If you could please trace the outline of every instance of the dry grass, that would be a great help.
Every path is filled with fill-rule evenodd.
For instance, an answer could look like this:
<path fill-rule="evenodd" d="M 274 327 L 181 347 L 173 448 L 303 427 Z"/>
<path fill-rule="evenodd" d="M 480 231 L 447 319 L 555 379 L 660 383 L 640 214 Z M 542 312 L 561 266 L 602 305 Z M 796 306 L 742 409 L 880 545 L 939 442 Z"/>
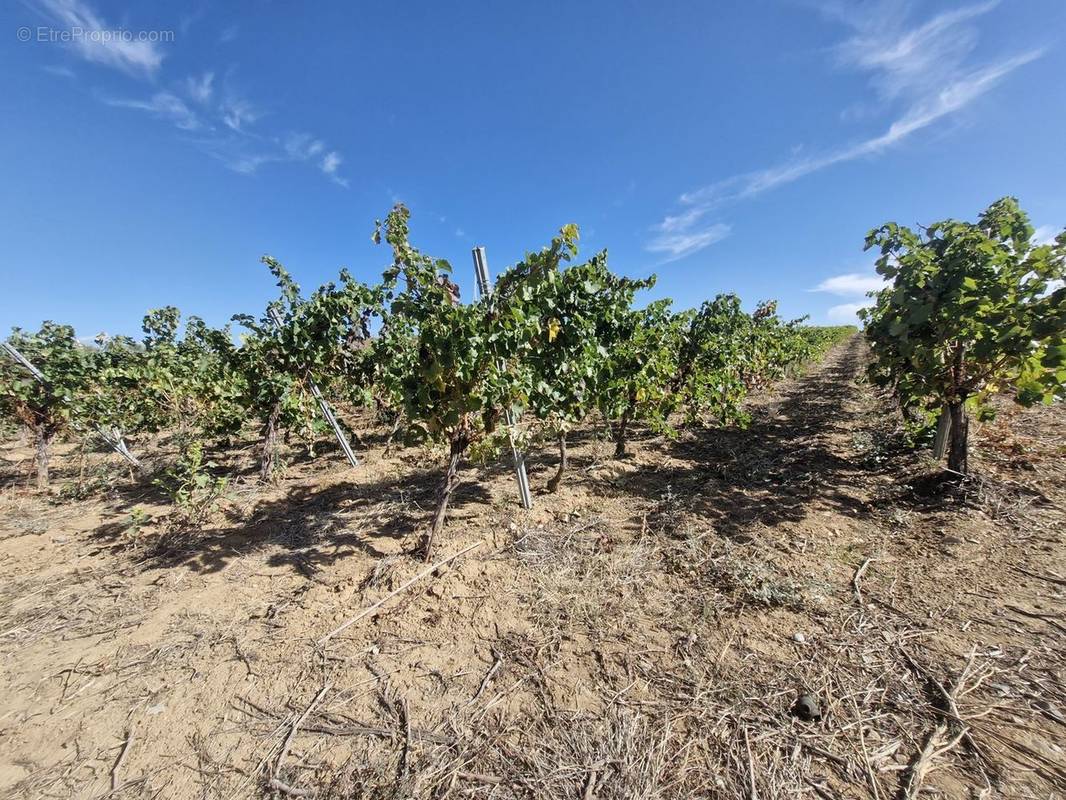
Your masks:
<path fill-rule="evenodd" d="M 527 514 L 515 512 L 509 471 L 489 467 L 460 491 L 443 548 L 452 553 L 478 541 L 483 547 L 414 585 L 323 647 L 314 642 L 423 570 L 409 554 L 431 490 L 422 452 L 370 453 L 359 476 L 297 465 L 277 487 L 236 486 L 224 513 L 205 532 L 152 523 L 135 542 L 128 536 L 131 500 L 51 504 L 16 488 L 0 492 L 0 672 L 8 692 L 0 713 L 0 785 L 10 797 L 280 798 L 760 798 L 1050 797 L 1066 783 L 1061 737 L 1066 721 L 1063 512 L 1062 408 L 1011 414 L 977 430 L 982 478 L 948 495 L 920 482 L 928 464 L 890 445 L 893 423 L 868 387 L 854 385 L 855 353 L 845 348 L 781 397 L 769 398 L 749 432 L 690 431 L 679 442 L 643 441 L 625 464 L 601 463 L 604 447 L 592 438 L 573 446 L 574 480 Z M 817 697 L 821 718 L 801 720 L 793 709 L 803 693 Z"/>
<path fill-rule="evenodd" d="M 324 775 L 323 797 L 577 797 L 620 798 L 752 797 L 775 798 L 847 796 L 846 786 L 864 786 L 872 797 L 891 797 L 901 775 L 919 783 L 927 769 L 957 757 L 990 789 L 999 777 L 993 764 L 1015 763 L 1057 782 L 1066 777 L 1059 766 L 999 732 L 986 718 L 1010 712 L 1007 703 L 990 710 L 971 696 L 983 684 L 1008 674 L 995 653 L 971 654 L 962 680 L 936 680 L 933 668 L 918 665 L 927 655 L 918 643 L 923 634 L 904 628 L 883 628 L 860 608 L 838 635 L 798 660 L 804 688 L 824 699 L 824 719 L 804 724 L 788 712 L 798 690 L 791 670 L 758 668 L 750 675 L 695 641 L 689 643 L 681 667 L 667 668 L 645 657 L 632 659 L 633 680 L 615 691 L 603 709 L 592 714 L 556 709 L 546 697 L 535 712 L 516 719 L 492 712 L 493 698 L 451 716 L 429 731 L 405 727 L 405 712 L 393 711 L 384 725 L 368 725 L 325 708 L 306 719 L 304 759 L 340 737 L 359 737 L 358 755 Z M 286 714 L 262 717 L 261 731 L 272 744 L 264 752 L 262 779 L 299 713 L 293 706 Z M 932 685 L 955 685 L 953 716 L 946 720 L 943 701 Z M 928 739 L 937 739 L 919 774 L 914 771 Z M 396 708 L 386 684 L 379 687 L 384 708 Z M 284 776 L 313 783 L 309 773 Z M 512 652 L 507 661 L 522 665 Z"/>
<path fill-rule="evenodd" d="M 644 590 L 658 578 L 658 549 L 651 540 L 625 541 L 613 538 L 603 520 L 595 518 L 585 521 L 532 529 L 519 534 L 510 550 L 529 582 L 529 588 L 521 597 L 533 612 L 533 620 L 542 631 L 557 636 L 578 630 L 610 630 L 645 624 L 649 617 L 663 612 L 670 598 L 662 593 L 662 584 L 658 583 L 656 593 Z"/>

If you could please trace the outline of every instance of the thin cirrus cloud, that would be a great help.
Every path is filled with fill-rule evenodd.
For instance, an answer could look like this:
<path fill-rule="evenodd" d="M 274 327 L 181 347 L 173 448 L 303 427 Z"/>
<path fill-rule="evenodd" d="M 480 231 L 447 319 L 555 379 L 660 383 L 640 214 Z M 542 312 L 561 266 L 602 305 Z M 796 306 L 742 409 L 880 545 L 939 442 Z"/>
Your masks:
<path fill-rule="evenodd" d="M 347 179 L 340 177 L 337 172 L 344 159 L 335 151 L 330 151 L 323 156 L 319 162 L 319 168 L 334 181 L 347 188 L 348 184 Z"/>
<path fill-rule="evenodd" d="M 336 151 L 327 149 L 325 143 L 307 133 L 293 133 L 286 137 L 282 145 L 286 153 L 293 161 L 306 161 L 315 163 L 322 172 L 332 180 L 340 185 L 347 187 L 348 183 L 346 179 L 338 175 L 338 170 L 343 161 L 343 157 Z"/>
<path fill-rule="evenodd" d="M 185 86 L 188 94 L 196 103 L 205 104 L 211 101 L 214 93 L 214 72 L 207 72 L 199 77 L 186 77 Z"/>
<path fill-rule="evenodd" d="M 67 79 L 76 79 L 76 73 L 68 67 L 60 65 L 45 65 L 42 69 L 50 74 Z"/>
<path fill-rule="evenodd" d="M 885 285 L 885 281 L 877 275 L 867 275 L 860 273 L 848 273 L 831 277 L 824 280 L 810 291 L 829 293 L 840 296 L 846 296 L 865 295 L 869 292 L 881 290 Z"/>
<path fill-rule="evenodd" d="M 840 297 L 851 298 L 849 302 L 841 303 L 830 307 L 826 313 L 829 320 L 834 322 L 855 323 L 858 311 L 872 305 L 872 301 L 866 298 L 869 293 L 879 291 L 887 285 L 886 281 L 876 274 L 860 273 L 845 273 L 827 278 L 809 291 L 827 293 Z"/>
<path fill-rule="evenodd" d="M 184 131 L 194 131 L 200 129 L 203 125 L 198 115 L 179 96 L 167 91 L 162 91 L 154 94 L 147 100 L 111 98 L 103 100 L 106 104 L 113 107 L 134 109 L 144 111 L 159 119 L 167 121 Z"/>
<path fill-rule="evenodd" d="M 147 99 L 105 98 L 104 102 L 109 106 L 144 111 L 156 118 L 170 123 L 183 132 L 198 134 L 189 141 L 239 175 L 253 175 L 266 165 L 286 163 L 305 163 L 313 166 L 331 181 L 343 187 L 349 186 L 348 180 L 338 173 L 343 160 L 340 153 L 327 147 L 322 140 L 304 132 L 271 133 L 258 131 L 254 125 L 266 115 L 251 103 L 227 90 L 216 100 L 209 74 L 199 78 L 188 78 L 174 91 L 165 90 L 157 92 Z"/>
<path fill-rule="evenodd" d="M 718 223 L 698 230 L 661 233 L 647 243 L 646 248 L 648 252 L 665 255 L 662 263 L 668 263 L 678 260 L 701 250 L 727 237 L 732 227 L 724 223 Z"/>
<path fill-rule="evenodd" d="M 1036 228 L 1031 241 L 1033 246 L 1051 245 L 1055 243 L 1058 236 L 1065 228 L 1049 225 L 1043 225 Z"/>
<path fill-rule="evenodd" d="M 226 127 L 238 133 L 244 132 L 246 128 L 259 120 L 263 115 L 249 102 L 239 98 L 229 98 L 222 103 L 220 107 L 221 118 Z"/>
<path fill-rule="evenodd" d="M 276 133 L 259 129 L 255 126 L 267 116 L 265 112 L 235 91 L 226 79 L 218 87 L 213 70 L 169 82 L 146 97 L 117 97 L 97 91 L 96 95 L 109 107 L 143 112 L 172 125 L 185 134 L 196 134 L 188 140 L 233 171 L 245 175 L 255 174 L 264 165 L 283 163 L 305 163 L 312 166 L 333 183 L 347 188 L 348 180 L 339 173 L 344 156 L 309 134 L 291 132 Z M 70 51 L 84 61 L 115 69 L 133 78 L 147 79 L 159 86 L 165 54 L 157 43 L 121 37 L 97 37 L 85 36 L 72 41 Z M 66 29 L 79 28 L 87 31 L 113 30 L 85 0 L 30 0 L 34 8 L 52 24 Z M 75 74 L 64 66 L 50 70 L 67 78 Z"/>
<path fill-rule="evenodd" d="M 305 163 L 314 166 L 333 182 L 346 188 L 350 185 L 348 179 L 337 173 L 344 159 L 337 151 L 328 149 L 323 141 L 305 132 L 292 132 L 280 137 L 269 137 L 241 131 L 227 131 L 203 137 L 196 142 L 204 151 L 238 174 L 253 175 L 266 165 L 282 163 Z"/>
<path fill-rule="evenodd" d="M 884 100 L 927 93 L 930 82 L 945 83 L 951 81 L 976 45 L 978 37 L 976 30 L 962 24 L 988 13 L 999 5 L 999 0 L 991 0 L 943 12 L 922 25 L 909 30 L 902 30 L 899 21 L 899 7 L 890 3 L 862 6 L 855 4 L 840 6 L 824 5 L 819 8 L 823 15 L 852 29 L 853 34 L 834 49 L 838 65 L 847 68 L 852 67 L 870 72 L 872 86 Z"/>
<path fill-rule="evenodd" d="M 776 167 L 736 176 L 681 195 L 681 202 L 687 204 L 699 204 L 708 209 L 727 202 L 749 198 L 831 166 L 863 157 L 879 154 L 939 120 L 960 110 L 992 88 L 1004 77 L 1019 67 L 1041 56 L 1043 51 L 1035 50 L 973 72 L 957 80 L 934 95 L 914 104 L 882 134 L 819 156 L 785 163 Z"/>
<path fill-rule="evenodd" d="M 159 70 L 164 58 L 164 53 L 157 42 L 140 40 L 119 36 L 82 36 L 71 39 L 66 45 L 84 60 L 117 69 L 137 77 L 152 77 Z M 114 31 L 118 29 L 110 25 L 88 5 L 78 0 L 37 0 L 35 7 L 41 15 L 56 27 L 65 30 L 102 31 Z"/>
<path fill-rule="evenodd" d="M 672 216 L 668 216 L 652 228 L 656 235 L 646 244 L 645 250 L 665 257 L 661 263 L 667 263 L 678 260 L 705 248 L 729 235 L 731 229 L 729 225 L 722 223 L 705 224 L 703 219 L 708 209 L 694 208 Z"/>
<path fill-rule="evenodd" d="M 869 306 L 869 302 L 854 302 L 835 305 L 829 308 L 826 313 L 829 320 L 835 322 L 854 324 L 859 311 Z"/>
<path fill-rule="evenodd" d="M 974 4 L 943 12 L 917 27 L 905 28 L 898 22 L 900 5 L 889 0 L 861 5 L 833 0 L 823 0 L 815 6 L 825 16 L 850 28 L 851 35 L 831 50 L 836 66 L 866 72 L 883 110 L 897 105 L 903 108 L 881 134 L 812 155 L 793 158 L 768 168 L 738 174 L 680 194 L 679 201 L 682 210 L 673 212 L 652 229 L 658 234 L 645 246 L 651 251 L 668 243 L 664 237 L 674 236 L 679 258 L 699 251 L 718 240 L 712 236 L 701 236 L 711 229 L 697 225 L 714 209 L 762 194 L 838 164 L 881 154 L 936 123 L 958 113 L 1002 82 L 1009 74 L 1044 55 L 1038 47 L 984 64 L 968 63 L 978 40 L 977 30 L 969 23 L 997 7 L 998 0 Z M 677 221 L 688 222 L 684 237 L 663 231 Z"/>

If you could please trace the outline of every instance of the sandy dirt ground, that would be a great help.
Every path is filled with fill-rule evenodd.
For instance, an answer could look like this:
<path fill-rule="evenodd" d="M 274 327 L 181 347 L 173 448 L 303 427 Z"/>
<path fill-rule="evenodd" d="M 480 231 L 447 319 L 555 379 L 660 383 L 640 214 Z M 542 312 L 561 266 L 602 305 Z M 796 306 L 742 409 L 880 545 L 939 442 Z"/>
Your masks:
<path fill-rule="evenodd" d="M 897 414 L 861 377 L 867 352 L 858 337 L 833 350 L 821 365 L 753 400 L 749 429 L 689 429 L 673 440 L 642 433 L 621 462 L 595 426 L 574 432 L 571 473 L 555 495 L 542 491 L 556 464 L 550 447 L 530 455 L 534 510 L 519 509 L 509 464 L 466 465 L 437 556 L 472 550 L 390 597 L 426 566 L 410 554 L 427 524 L 442 462 L 440 454 L 412 448 L 385 453 L 381 431 L 361 431 L 362 466 L 351 470 L 335 452 L 293 461 L 275 486 L 256 485 L 251 460 L 210 523 L 193 531 L 174 525 L 158 495 L 122 476 L 115 457 L 65 449 L 51 497 L 28 489 L 26 447 L 16 440 L 0 447 L 0 798 L 482 797 L 509 798 L 1046 798 L 1066 796 L 1066 514 L 1066 415 L 1062 407 L 1021 410 L 1004 401 L 997 421 L 975 425 L 977 480 L 946 490 L 928 458 L 902 447 Z M 384 598 L 385 602 L 325 642 L 327 634 Z M 81 500 L 72 495 L 100 475 L 98 490 Z"/>

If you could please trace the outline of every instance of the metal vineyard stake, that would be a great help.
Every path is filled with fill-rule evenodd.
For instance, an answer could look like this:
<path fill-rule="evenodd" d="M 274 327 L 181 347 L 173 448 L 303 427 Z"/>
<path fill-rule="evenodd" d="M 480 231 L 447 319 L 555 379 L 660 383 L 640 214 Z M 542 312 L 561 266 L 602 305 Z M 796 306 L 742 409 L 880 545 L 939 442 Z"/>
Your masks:
<path fill-rule="evenodd" d="M 308 384 L 312 394 L 318 403 L 323 417 L 331 427 L 340 446 L 352 466 L 357 467 L 359 463 L 342 429 L 331 408 L 313 379 L 308 376 Z M 277 329 L 282 331 L 282 322 L 274 308 L 270 308 L 267 313 Z"/>
<path fill-rule="evenodd" d="M 512 411 L 509 407 L 505 412 L 505 416 L 516 475 L 522 507 L 529 510 L 532 506 L 532 502 L 527 473 L 523 453 L 516 447 L 514 437 L 514 429 L 516 422 Z M 479 293 L 483 297 L 489 296 L 492 291 L 492 285 L 489 278 L 485 248 L 479 246 L 472 250 L 475 272 Z"/>

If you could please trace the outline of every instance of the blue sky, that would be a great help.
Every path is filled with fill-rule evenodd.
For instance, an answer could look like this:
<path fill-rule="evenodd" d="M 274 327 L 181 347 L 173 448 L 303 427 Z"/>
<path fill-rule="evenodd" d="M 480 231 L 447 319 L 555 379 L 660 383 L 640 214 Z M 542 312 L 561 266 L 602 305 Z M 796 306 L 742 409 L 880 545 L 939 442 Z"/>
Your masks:
<path fill-rule="evenodd" d="M 365 281 L 377 278 L 389 255 L 369 242 L 374 220 L 399 199 L 411 206 L 415 245 L 453 262 L 467 298 L 473 285 L 469 248 L 484 243 L 494 273 L 542 245 L 566 222 L 581 225 L 583 256 L 607 246 L 616 272 L 660 275 L 651 297 L 669 296 L 685 308 L 725 290 L 739 293 L 748 305 L 776 297 L 785 316 L 811 315 L 814 322 L 849 321 L 865 290 L 878 285 L 861 243 L 866 230 L 889 219 L 912 225 L 950 216 L 969 218 L 1004 193 L 1017 195 L 1044 237 L 1066 224 L 1066 51 L 1066 3 L 1056 0 L 953 3 L 754 0 L 745 4 L 624 2 L 544 3 L 119 3 L 106 0 L 25 0 L 0 7 L 0 64 L 7 79 L 0 97 L 0 224 L 4 247 L 0 324 L 36 327 L 45 317 L 74 324 L 80 334 L 137 333 L 145 310 L 170 303 L 220 325 L 234 312 L 258 312 L 275 289 L 258 256 L 270 252 L 311 289 L 346 266 Z"/>

